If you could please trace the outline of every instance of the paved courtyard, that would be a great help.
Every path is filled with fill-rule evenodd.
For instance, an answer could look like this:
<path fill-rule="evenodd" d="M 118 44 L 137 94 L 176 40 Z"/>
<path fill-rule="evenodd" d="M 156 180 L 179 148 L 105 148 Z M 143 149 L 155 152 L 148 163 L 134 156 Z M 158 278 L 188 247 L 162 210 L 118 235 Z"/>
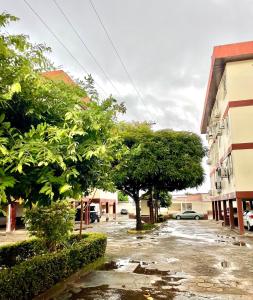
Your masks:
<path fill-rule="evenodd" d="M 183 299 L 212 299 L 219 300 L 227 299 L 231 300 L 238 299 L 253 299 L 253 240 L 252 235 L 241 237 L 227 228 L 223 228 L 214 221 L 179 221 L 171 220 L 161 225 L 159 230 L 143 235 L 133 235 L 127 234 L 127 228 L 134 226 L 134 222 L 124 218 L 116 222 L 112 222 L 105 224 L 99 224 L 87 230 L 107 232 L 108 242 L 106 257 L 107 263 L 98 270 L 85 274 L 80 273 L 78 277 L 65 282 L 61 287 L 61 292 L 48 294 L 44 299 L 123 299 Z"/>

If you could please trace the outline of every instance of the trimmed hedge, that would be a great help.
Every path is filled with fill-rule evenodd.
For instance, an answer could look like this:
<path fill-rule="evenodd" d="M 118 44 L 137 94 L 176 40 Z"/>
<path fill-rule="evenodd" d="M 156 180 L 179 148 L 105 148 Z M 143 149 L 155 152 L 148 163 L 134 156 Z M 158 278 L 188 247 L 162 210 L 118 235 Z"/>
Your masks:
<path fill-rule="evenodd" d="M 94 233 L 83 235 L 82 239 L 74 241 L 77 238 L 73 238 L 74 243 L 70 246 L 64 249 L 54 253 L 49 253 L 42 255 L 35 256 L 19 264 L 0 272 L 0 300 L 15 299 L 31 299 L 36 295 L 45 291 L 61 280 L 68 277 L 80 268 L 96 260 L 104 255 L 106 247 L 106 237 L 104 234 Z"/>
<path fill-rule="evenodd" d="M 0 247 L 0 267 L 11 267 L 28 259 L 36 255 L 42 254 L 45 250 L 46 250 L 42 241 L 38 239 L 33 239 L 29 240 L 15 243 L 14 244 L 6 245 Z"/>

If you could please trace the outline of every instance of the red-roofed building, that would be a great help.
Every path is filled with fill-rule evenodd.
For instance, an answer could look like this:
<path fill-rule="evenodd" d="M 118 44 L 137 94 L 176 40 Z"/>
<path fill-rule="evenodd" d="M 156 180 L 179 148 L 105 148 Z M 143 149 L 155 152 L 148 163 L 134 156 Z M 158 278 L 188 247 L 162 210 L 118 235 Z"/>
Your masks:
<path fill-rule="evenodd" d="M 223 220 L 225 225 L 229 225 L 233 227 L 238 224 L 240 234 L 244 233 L 244 226 L 243 211 L 247 209 L 253 209 L 253 41 L 219 46 L 214 47 L 208 84 L 201 125 L 201 133 L 206 133 L 209 144 L 208 164 L 210 165 L 211 193 L 212 197 L 213 217 L 217 220 Z"/>
<path fill-rule="evenodd" d="M 55 81 L 62 81 L 67 84 L 71 84 L 74 85 L 75 83 L 72 79 L 67 73 L 62 70 L 56 70 L 52 71 L 44 72 L 41 74 L 42 76 Z"/>

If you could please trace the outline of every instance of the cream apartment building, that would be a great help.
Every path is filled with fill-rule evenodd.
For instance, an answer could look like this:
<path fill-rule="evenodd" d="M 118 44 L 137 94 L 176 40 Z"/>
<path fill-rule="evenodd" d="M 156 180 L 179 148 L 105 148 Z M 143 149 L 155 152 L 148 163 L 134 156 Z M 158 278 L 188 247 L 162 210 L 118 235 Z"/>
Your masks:
<path fill-rule="evenodd" d="M 203 113 L 201 127 L 201 133 L 205 133 L 209 144 L 208 161 L 210 168 L 211 190 L 213 214 L 214 219 L 219 220 L 223 220 L 225 225 L 229 225 L 233 227 L 237 225 L 241 234 L 244 234 L 243 215 L 243 211 L 247 209 L 253 209 L 253 42 L 245 42 L 235 44 L 225 45 L 214 47 L 211 63 L 211 67 Z"/>

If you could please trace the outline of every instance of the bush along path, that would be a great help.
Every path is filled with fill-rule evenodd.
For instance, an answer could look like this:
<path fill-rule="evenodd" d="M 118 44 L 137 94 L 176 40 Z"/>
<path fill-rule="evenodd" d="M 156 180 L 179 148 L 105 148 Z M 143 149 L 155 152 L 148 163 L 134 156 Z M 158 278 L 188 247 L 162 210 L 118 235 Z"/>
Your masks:
<path fill-rule="evenodd" d="M 82 237 L 72 235 L 64 247 L 56 252 L 45 253 L 44 244 L 37 240 L 33 240 L 4 246 L 0 248 L 0 300 L 17 299 L 31 299 L 36 295 L 45 291 L 61 280 L 68 277 L 82 267 L 88 265 L 104 255 L 106 247 L 107 240 L 104 234 L 97 233 L 83 234 Z"/>

